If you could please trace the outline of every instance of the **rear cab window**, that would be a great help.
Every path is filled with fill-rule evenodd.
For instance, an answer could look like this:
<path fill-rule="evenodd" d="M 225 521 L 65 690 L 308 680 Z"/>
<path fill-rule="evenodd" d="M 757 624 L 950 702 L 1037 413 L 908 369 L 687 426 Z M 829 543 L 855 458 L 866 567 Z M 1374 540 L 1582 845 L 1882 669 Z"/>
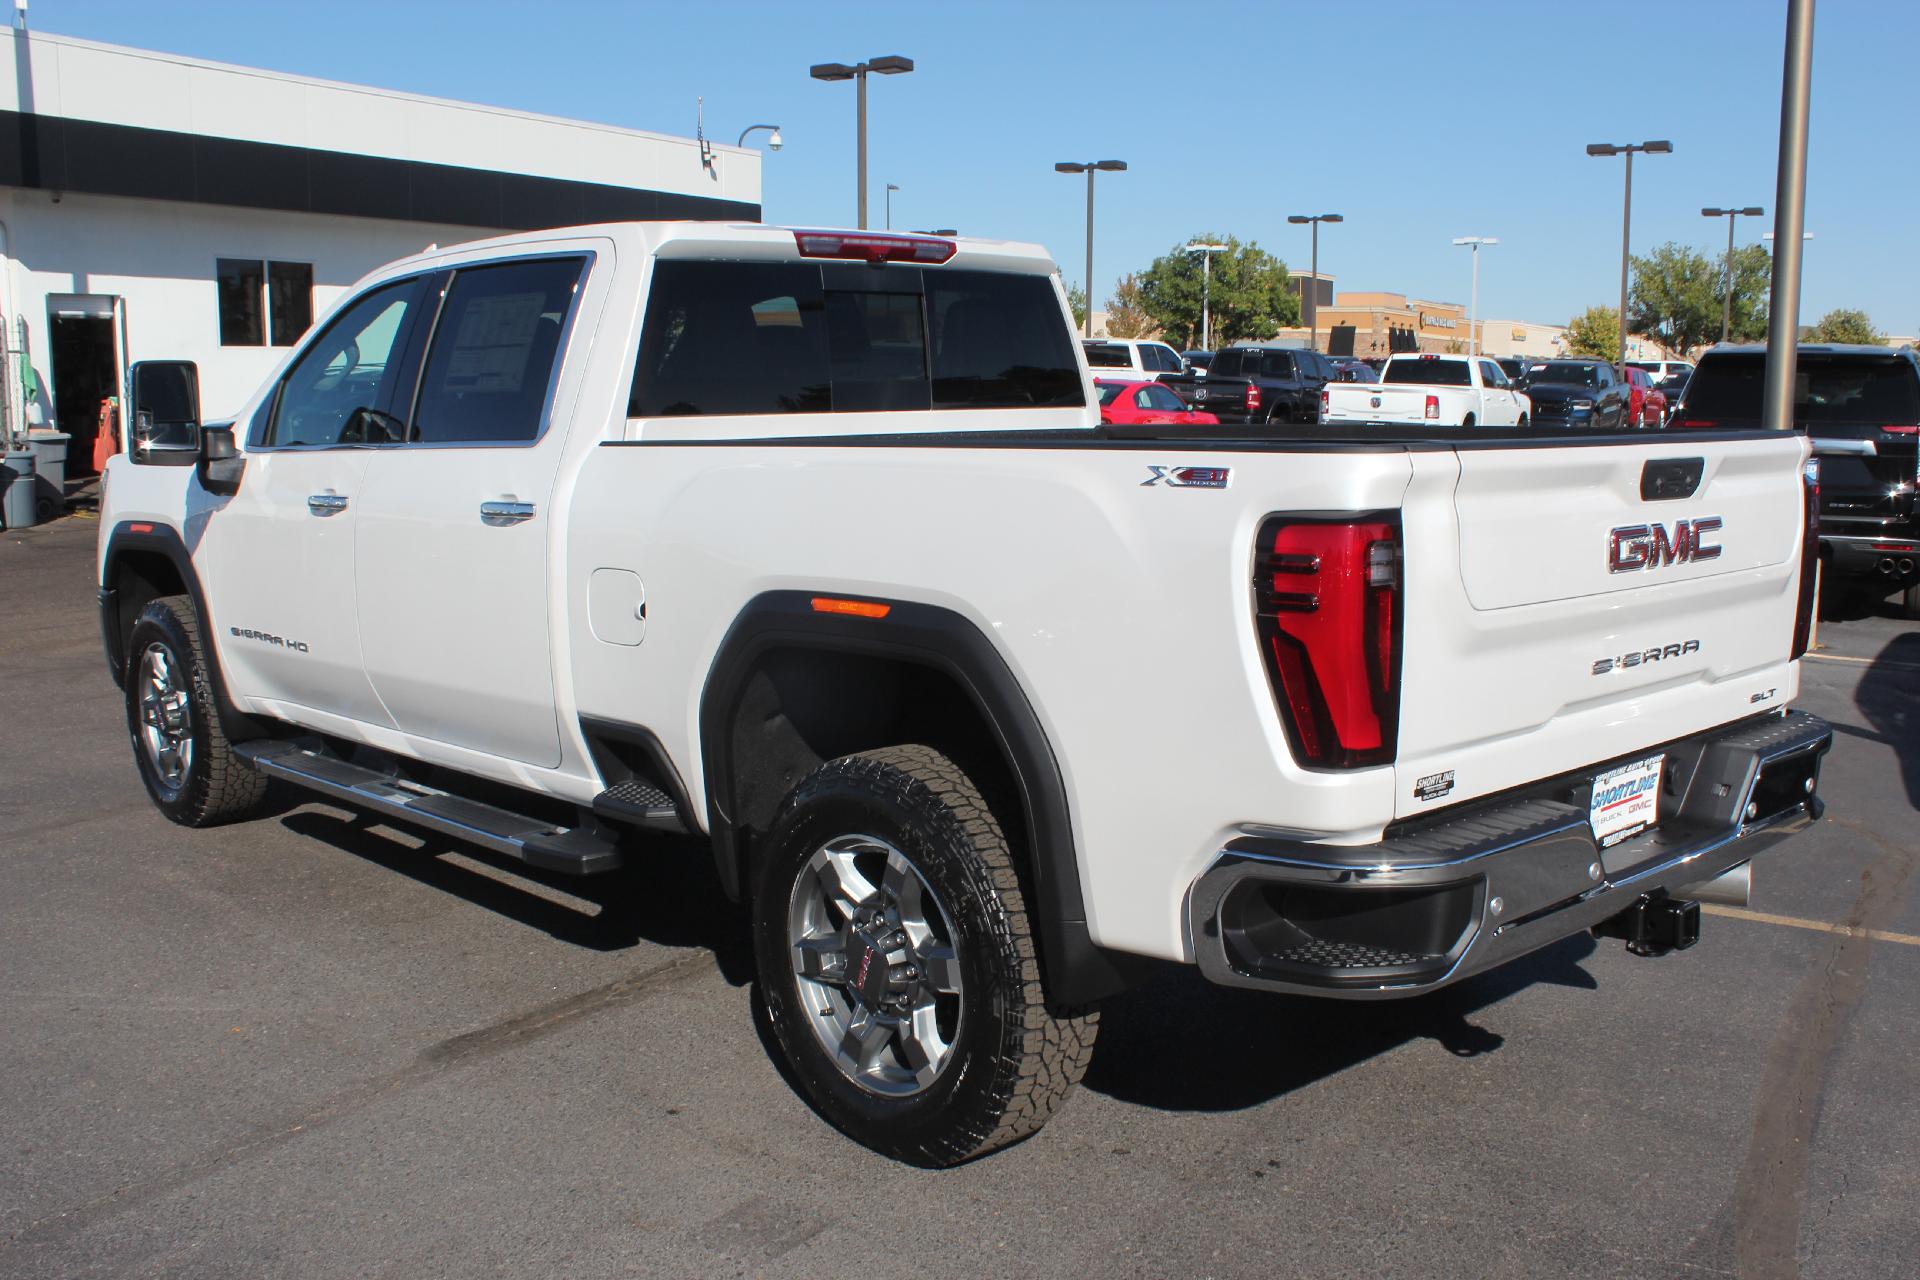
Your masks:
<path fill-rule="evenodd" d="M 1382 382 L 1463 387 L 1471 386 L 1469 363 L 1466 359 L 1449 359 L 1434 357 L 1416 357 L 1412 358 L 1396 358 L 1389 362 L 1383 374 Z"/>
<path fill-rule="evenodd" d="M 629 406 L 633 418 L 1084 406 L 1085 390 L 1051 277 L 966 269 L 669 259 L 656 262 Z"/>
<path fill-rule="evenodd" d="M 1920 424 L 1920 378 L 1911 359 L 1898 353 L 1802 352 L 1796 359 L 1793 417 L 1796 428 L 1842 427 Z M 1759 352 L 1736 352 L 1704 356 L 1686 385 L 1685 406 L 1687 423 L 1697 426 L 1750 427 L 1760 424 L 1764 402 L 1765 357 Z"/>

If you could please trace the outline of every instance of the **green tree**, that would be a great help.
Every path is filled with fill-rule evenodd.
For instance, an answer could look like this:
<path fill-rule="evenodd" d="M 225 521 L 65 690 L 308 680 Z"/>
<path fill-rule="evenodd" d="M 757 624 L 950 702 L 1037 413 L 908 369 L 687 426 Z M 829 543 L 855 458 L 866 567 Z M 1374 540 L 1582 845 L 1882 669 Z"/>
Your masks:
<path fill-rule="evenodd" d="M 1106 302 L 1106 327 L 1109 334 L 1119 338 L 1141 338 L 1149 336 L 1154 330 L 1153 320 L 1145 309 L 1137 276 L 1129 272 L 1117 285 L 1115 295 Z"/>
<path fill-rule="evenodd" d="M 1733 293 L 1731 313 L 1730 340 L 1737 342 L 1756 342 L 1764 340 L 1768 331 L 1772 265 L 1770 251 L 1759 243 L 1736 248 L 1733 253 Z M 1725 278 L 1721 275 L 1717 288 L 1724 290 Z"/>
<path fill-rule="evenodd" d="M 1565 335 L 1569 355 L 1593 357 L 1612 362 L 1618 360 L 1620 351 L 1619 334 L 1619 311 L 1614 307 L 1594 306 L 1569 321 Z"/>
<path fill-rule="evenodd" d="M 1214 343 L 1221 345 L 1248 338 L 1265 338 L 1300 321 L 1300 299 L 1289 290 L 1289 274 L 1284 263 L 1254 243 L 1209 233 L 1192 238 L 1200 242 L 1226 244 L 1227 250 L 1213 254 L 1209 295 Z M 1185 239 L 1155 261 L 1138 277 L 1140 304 L 1166 340 L 1180 348 L 1196 346 L 1202 333 L 1203 270 L 1200 255 L 1185 251 Z"/>
<path fill-rule="evenodd" d="M 1067 294 L 1074 321 L 1075 331 L 1084 332 L 1086 327 L 1087 313 L 1087 292 L 1080 284 L 1072 284 L 1067 287 Z"/>
<path fill-rule="evenodd" d="M 1808 340 L 1821 343 L 1884 344 L 1885 335 L 1874 328 L 1867 314 L 1860 310 L 1838 309 L 1826 313 L 1808 334 Z"/>
<path fill-rule="evenodd" d="M 1667 348 L 1685 353 L 1716 337 L 1720 327 L 1723 268 L 1705 255 L 1671 241 L 1655 249 L 1650 255 L 1632 257 L 1632 283 L 1628 305 L 1628 319 L 1631 332 L 1655 337 Z"/>

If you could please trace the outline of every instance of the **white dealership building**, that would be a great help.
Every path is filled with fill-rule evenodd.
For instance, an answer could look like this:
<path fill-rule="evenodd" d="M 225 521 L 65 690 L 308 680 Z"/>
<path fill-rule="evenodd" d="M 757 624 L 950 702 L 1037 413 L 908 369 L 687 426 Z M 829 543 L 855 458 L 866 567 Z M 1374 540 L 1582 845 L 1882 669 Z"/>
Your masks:
<path fill-rule="evenodd" d="M 116 393 L 126 362 L 151 358 L 187 358 L 199 364 L 205 417 L 233 412 L 331 302 L 371 267 L 427 247 L 514 230 L 631 218 L 760 220 L 760 153 L 733 146 L 308 78 L 14 29 L 0 73 L 0 314 L 5 320 L 4 422 L 12 429 L 55 426 L 74 435 L 69 468 L 88 469 L 101 400 Z"/>

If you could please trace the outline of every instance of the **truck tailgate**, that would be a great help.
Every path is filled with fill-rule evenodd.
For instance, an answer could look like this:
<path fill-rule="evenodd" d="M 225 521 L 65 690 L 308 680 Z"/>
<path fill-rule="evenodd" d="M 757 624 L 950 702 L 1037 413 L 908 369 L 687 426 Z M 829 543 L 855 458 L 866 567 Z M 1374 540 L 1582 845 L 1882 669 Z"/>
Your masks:
<path fill-rule="evenodd" d="M 1635 753 L 1696 731 L 1784 705 L 1794 693 L 1790 649 L 1795 625 L 1802 528 L 1801 438 L 1658 441 L 1647 443 L 1464 449 L 1418 458 L 1406 508 L 1407 626 L 1400 725 L 1398 811 L 1405 815 Z M 1642 497 L 1657 479 L 1671 496 Z"/>
<path fill-rule="evenodd" d="M 1328 421 L 1380 421 L 1418 423 L 1424 420 L 1425 400 L 1430 388 L 1414 385 L 1386 385 L 1377 384 L 1330 384 L 1327 389 L 1327 404 L 1324 417 Z"/>

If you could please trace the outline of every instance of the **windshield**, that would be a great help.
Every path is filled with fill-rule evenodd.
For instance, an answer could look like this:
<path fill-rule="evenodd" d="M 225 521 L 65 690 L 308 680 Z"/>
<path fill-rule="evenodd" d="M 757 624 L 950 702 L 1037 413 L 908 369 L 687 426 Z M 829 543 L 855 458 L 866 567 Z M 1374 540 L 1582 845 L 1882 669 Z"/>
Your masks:
<path fill-rule="evenodd" d="M 1894 354 L 1813 353 L 1800 351 L 1796 363 L 1794 418 L 1797 425 L 1831 423 L 1920 424 L 1920 379 L 1909 360 Z M 1724 420 L 1729 424 L 1760 421 L 1764 396 L 1765 356 L 1756 352 L 1712 356 L 1703 360 L 1687 385 L 1686 404 L 1688 419 Z"/>
<path fill-rule="evenodd" d="M 1568 384 L 1591 386 L 1600 386 L 1600 365 L 1589 362 L 1557 361 L 1532 366 L 1527 374 L 1530 384 Z"/>
<path fill-rule="evenodd" d="M 1463 360 L 1415 357 L 1393 359 L 1387 364 L 1382 381 L 1388 383 L 1400 383 L 1447 386 L 1471 386 L 1469 363 Z"/>

